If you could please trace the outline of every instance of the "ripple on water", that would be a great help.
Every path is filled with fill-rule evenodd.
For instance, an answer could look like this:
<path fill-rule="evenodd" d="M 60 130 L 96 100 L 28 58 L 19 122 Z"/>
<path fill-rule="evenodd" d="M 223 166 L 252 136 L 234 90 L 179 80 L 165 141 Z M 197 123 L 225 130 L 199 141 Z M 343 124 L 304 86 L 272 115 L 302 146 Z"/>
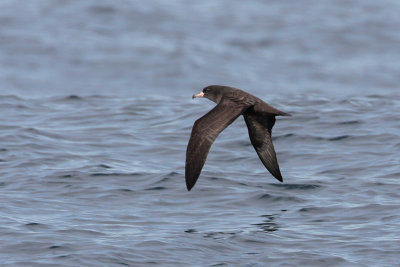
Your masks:
<path fill-rule="evenodd" d="M 277 184 L 272 184 L 271 182 L 270 186 L 272 186 L 285 189 L 288 190 L 311 190 L 320 188 L 323 186 L 316 184 L 289 184 L 285 183 Z"/>

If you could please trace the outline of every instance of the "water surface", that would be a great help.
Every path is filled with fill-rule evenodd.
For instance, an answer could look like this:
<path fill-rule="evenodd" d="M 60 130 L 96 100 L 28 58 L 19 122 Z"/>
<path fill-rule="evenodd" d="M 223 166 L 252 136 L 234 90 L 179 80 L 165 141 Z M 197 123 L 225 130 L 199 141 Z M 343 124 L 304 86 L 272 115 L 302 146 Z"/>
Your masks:
<path fill-rule="evenodd" d="M 291 266 L 393 266 L 399 263 L 400 208 L 399 155 L 400 146 L 399 35 L 399 4 L 395 1 L 290 2 L 270 1 L 233 2 L 229 1 L 192 3 L 181 1 L 37 1 L 31 2 L 10 0 L 0 3 L 0 114 L 0 263 L 13 266 Z M 211 101 L 189 98 L 207 84 L 228 84 L 247 90 L 274 106 L 294 116 L 278 118 L 272 134 L 284 180 L 280 184 L 264 168 L 250 143 L 244 120 L 239 118 L 219 136 L 212 148 L 200 178 L 192 191 L 187 193 L 184 180 L 185 151 L 193 122 L 214 106 Z"/>

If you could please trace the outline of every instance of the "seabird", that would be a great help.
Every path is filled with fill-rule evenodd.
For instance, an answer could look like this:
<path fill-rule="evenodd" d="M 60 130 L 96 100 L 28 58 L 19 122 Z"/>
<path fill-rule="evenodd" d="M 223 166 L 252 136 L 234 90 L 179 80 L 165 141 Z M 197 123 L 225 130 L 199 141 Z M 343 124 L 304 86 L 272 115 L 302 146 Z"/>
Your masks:
<path fill-rule="evenodd" d="M 275 122 L 275 116 L 292 116 L 289 114 L 281 111 L 269 105 L 260 99 L 242 90 L 226 86 L 216 85 L 206 86 L 199 94 L 192 95 L 192 98 L 207 98 L 217 104 L 215 107 L 202 117 L 195 121 L 188 144 L 186 154 L 185 175 L 186 185 L 189 192 L 192 189 L 198 178 L 204 165 L 209 151 L 212 144 L 220 133 L 238 117 L 243 114 L 247 126 L 249 135 L 251 142 L 263 164 L 274 177 L 281 182 L 283 181 L 273 145 L 271 137 L 271 132 Z"/>

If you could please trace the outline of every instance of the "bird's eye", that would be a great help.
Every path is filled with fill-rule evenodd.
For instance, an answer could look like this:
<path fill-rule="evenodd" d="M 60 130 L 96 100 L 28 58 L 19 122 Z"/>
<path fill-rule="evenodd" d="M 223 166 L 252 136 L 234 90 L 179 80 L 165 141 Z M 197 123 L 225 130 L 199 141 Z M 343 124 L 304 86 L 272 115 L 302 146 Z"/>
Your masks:
<path fill-rule="evenodd" d="M 208 88 L 204 88 L 203 91 L 203 93 L 206 93 L 210 90 Z"/>

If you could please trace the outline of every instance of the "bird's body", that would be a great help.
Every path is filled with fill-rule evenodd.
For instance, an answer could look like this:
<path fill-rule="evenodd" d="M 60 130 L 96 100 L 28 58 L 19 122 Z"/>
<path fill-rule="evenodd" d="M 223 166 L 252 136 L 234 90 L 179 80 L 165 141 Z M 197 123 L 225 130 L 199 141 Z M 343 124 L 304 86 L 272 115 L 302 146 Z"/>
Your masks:
<path fill-rule="evenodd" d="M 291 115 L 274 108 L 258 98 L 242 90 L 226 86 L 213 85 L 204 88 L 202 92 L 193 96 L 193 98 L 204 97 L 208 98 L 217 104 L 214 108 L 194 123 L 186 154 L 185 178 L 188 191 L 194 186 L 200 174 L 211 146 L 217 136 L 239 116 L 243 115 L 248 128 L 250 140 L 263 164 L 275 178 L 282 182 L 283 181 L 272 142 L 271 135 L 272 128 L 275 122 L 275 116 L 289 116 Z"/>

